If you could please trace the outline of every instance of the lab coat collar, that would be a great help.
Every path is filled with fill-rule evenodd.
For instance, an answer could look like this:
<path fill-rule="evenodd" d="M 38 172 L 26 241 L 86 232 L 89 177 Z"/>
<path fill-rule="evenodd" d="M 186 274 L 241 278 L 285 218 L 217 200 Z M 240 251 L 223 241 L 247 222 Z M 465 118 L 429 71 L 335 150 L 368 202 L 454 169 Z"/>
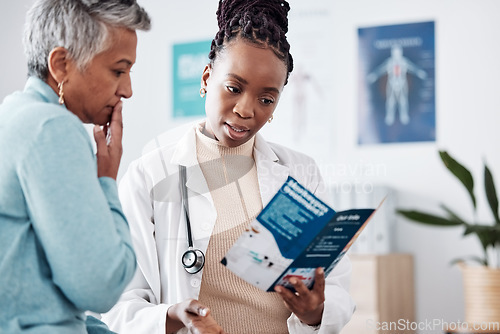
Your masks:
<path fill-rule="evenodd" d="M 259 158 L 269 160 L 273 162 L 278 163 L 279 162 L 279 158 L 275 153 L 270 146 L 265 140 L 258 132 L 255 136 L 255 152 L 258 152 L 259 156 Z"/>
<path fill-rule="evenodd" d="M 181 165 L 186 167 L 186 175 L 187 177 L 186 186 L 191 190 L 206 197 L 211 202 L 210 192 L 202 171 L 199 165 L 196 154 L 196 125 L 193 125 L 190 130 L 183 135 L 179 141 L 172 156 L 170 163 L 177 166 Z"/>
<path fill-rule="evenodd" d="M 279 158 L 269 143 L 265 141 L 263 137 L 258 132 L 256 135 L 255 142 L 254 157 L 256 162 L 259 186 L 261 194 L 261 198 L 263 206 L 267 205 L 272 198 L 286 181 L 290 173 L 288 166 L 281 163 Z"/>
<path fill-rule="evenodd" d="M 196 147 L 196 127 L 199 122 L 197 122 L 192 124 L 191 128 L 183 135 L 176 146 L 174 154 L 173 154 L 170 162 L 173 164 L 180 164 L 186 166 L 192 166 L 198 164 L 195 147 Z M 279 159 L 271 147 L 258 132 L 255 136 L 255 150 L 259 152 L 259 158 L 266 159 L 275 162 L 279 162 Z"/>
<path fill-rule="evenodd" d="M 262 203 L 265 206 L 277 192 L 288 177 L 290 173 L 288 167 L 280 163 L 280 160 L 271 146 L 258 132 L 255 137 L 254 157 L 256 164 Z M 172 156 L 170 163 L 174 165 L 182 165 L 187 167 L 187 179 L 186 186 L 191 190 L 206 197 L 211 202 L 210 192 L 202 171 L 198 163 L 196 153 L 196 125 L 193 125 L 190 130 L 185 133 L 179 141 Z"/>

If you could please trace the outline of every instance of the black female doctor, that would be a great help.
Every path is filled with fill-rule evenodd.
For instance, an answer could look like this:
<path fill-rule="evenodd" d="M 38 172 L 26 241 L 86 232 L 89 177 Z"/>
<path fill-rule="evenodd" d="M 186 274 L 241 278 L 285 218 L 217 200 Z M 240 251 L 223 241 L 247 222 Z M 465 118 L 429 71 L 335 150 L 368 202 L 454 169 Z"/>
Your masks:
<path fill-rule="evenodd" d="M 266 142 L 258 132 L 265 125 L 270 122 L 293 65 L 286 37 L 288 2 L 279 0 L 226 0 L 219 3 L 218 15 L 219 31 L 213 41 L 208 63 L 202 74 L 200 95 L 205 98 L 206 119 L 189 127 L 181 139 L 162 136 L 157 140 L 158 148 L 132 163 L 120 184 L 120 197 L 129 222 L 138 261 L 138 271 L 118 303 L 103 319 L 113 331 L 125 333 L 338 333 L 351 317 L 355 307 L 348 293 L 350 262 L 344 258 L 326 279 L 321 268 L 316 271 L 314 287 L 310 291 L 299 281 L 293 282 L 297 295 L 281 287 L 273 293 L 261 291 L 240 279 L 220 264 L 222 257 L 236 239 L 290 176 L 321 197 L 324 186 L 317 166 L 311 158 L 282 146 Z M 179 165 L 186 167 L 186 181 L 180 181 Z M 187 201 L 183 200 L 182 189 L 185 184 Z M 200 268 L 204 256 L 205 264 Z"/>

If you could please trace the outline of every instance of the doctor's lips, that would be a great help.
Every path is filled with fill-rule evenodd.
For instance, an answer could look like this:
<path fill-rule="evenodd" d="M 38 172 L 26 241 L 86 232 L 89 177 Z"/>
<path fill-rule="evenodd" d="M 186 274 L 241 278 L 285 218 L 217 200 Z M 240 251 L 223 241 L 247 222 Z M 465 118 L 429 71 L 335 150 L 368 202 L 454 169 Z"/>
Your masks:
<path fill-rule="evenodd" d="M 235 124 L 227 123 L 228 122 L 224 123 L 231 128 L 233 130 L 237 132 L 242 132 L 249 131 L 249 129 L 245 127 L 240 126 Z"/>

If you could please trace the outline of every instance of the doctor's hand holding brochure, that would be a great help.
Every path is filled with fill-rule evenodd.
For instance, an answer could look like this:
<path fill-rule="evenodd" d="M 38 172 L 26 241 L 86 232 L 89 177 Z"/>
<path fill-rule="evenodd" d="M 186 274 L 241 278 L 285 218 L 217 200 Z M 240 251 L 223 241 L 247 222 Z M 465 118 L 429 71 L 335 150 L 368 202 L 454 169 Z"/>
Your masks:
<path fill-rule="evenodd" d="M 325 271 L 325 278 L 342 258 L 364 228 L 377 209 L 353 209 L 340 212 L 336 212 L 301 185 L 290 176 L 279 191 L 229 250 L 221 262 L 231 271 L 249 283 L 265 291 L 274 291 L 275 285 L 281 285 L 294 290 L 288 279 L 293 277 L 301 279 L 308 288 L 312 288 L 316 267 L 322 267 Z"/>

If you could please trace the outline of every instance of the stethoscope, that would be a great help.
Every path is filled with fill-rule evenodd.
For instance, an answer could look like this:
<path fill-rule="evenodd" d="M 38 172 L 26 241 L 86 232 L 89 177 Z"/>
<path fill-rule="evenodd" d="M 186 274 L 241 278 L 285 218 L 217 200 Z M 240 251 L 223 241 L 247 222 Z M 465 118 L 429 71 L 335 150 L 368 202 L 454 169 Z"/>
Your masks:
<path fill-rule="evenodd" d="M 180 183 L 180 187 L 182 198 L 182 202 L 184 209 L 187 231 L 188 250 L 184 252 L 181 259 L 183 267 L 188 273 L 193 274 L 197 273 L 203 268 L 205 261 L 205 257 L 204 253 L 200 250 L 193 247 L 192 233 L 191 228 L 189 216 L 189 210 L 187 193 L 186 182 L 186 167 L 179 164 Z"/>

